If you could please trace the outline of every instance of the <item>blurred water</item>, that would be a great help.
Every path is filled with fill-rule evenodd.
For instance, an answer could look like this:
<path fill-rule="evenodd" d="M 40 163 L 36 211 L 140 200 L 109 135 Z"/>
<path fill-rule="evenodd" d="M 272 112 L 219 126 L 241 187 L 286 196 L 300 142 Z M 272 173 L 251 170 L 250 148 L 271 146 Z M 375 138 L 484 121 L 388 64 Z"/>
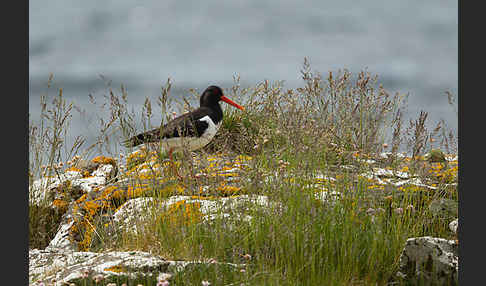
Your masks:
<path fill-rule="evenodd" d="M 408 117 L 416 118 L 422 108 L 428 112 L 431 123 L 443 118 L 451 128 L 457 129 L 457 115 L 448 104 L 444 91 L 450 91 L 457 96 L 458 78 L 457 1 L 448 0 L 366 1 L 224 1 L 74 1 L 49 0 L 45 1 L 29 1 L 29 108 L 31 119 L 38 119 L 40 94 L 45 93 L 49 73 L 54 74 L 54 88 L 48 92 L 54 96 L 56 88 L 62 87 L 65 96 L 86 110 L 92 121 L 73 116 L 73 135 L 83 135 L 93 142 L 97 127 L 96 112 L 88 100 L 88 93 L 100 99 L 107 93 L 106 82 L 100 78 L 100 74 L 111 80 L 111 85 L 118 90 L 121 83 L 127 87 L 131 104 L 139 111 L 145 97 L 156 98 L 168 77 L 172 78 L 177 95 L 187 94 L 189 87 L 201 91 L 210 84 L 217 84 L 226 88 L 231 86 L 233 74 L 239 73 L 244 84 L 253 85 L 265 79 L 285 81 L 287 88 L 296 87 L 301 83 L 299 71 L 305 56 L 309 58 L 312 69 L 325 74 L 345 68 L 355 73 L 365 69 L 379 76 L 379 80 L 389 92 L 410 93 Z"/>

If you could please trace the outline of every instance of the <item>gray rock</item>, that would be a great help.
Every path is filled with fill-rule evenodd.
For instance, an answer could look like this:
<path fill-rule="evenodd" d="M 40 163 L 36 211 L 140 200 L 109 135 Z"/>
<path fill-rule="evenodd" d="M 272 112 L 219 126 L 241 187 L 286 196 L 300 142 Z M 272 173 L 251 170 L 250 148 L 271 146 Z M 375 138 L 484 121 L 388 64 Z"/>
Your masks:
<path fill-rule="evenodd" d="M 397 275 L 402 278 L 413 284 L 440 285 L 458 285 L 458 244 L 453 240 L 448 240 L 440 238 L 428 237 L 409 238 L 400 257 L 400 269 Z"/>
<path fill-rule="evenodd" d="M 456 217 L 456 219 L 451 222 L 450 222 L 449 226 L 450 230 L 456 234 L 457 234 L 458 224 L 458 220 Z"/>

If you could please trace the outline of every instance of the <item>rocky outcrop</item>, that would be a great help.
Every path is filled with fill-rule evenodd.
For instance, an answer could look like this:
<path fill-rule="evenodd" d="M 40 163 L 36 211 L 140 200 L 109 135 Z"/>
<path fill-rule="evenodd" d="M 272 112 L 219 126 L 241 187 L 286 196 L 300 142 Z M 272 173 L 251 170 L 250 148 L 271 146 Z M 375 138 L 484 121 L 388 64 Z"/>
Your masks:
<path fill-rule="evenodd" d="M 224 226 L 229 228 L 242 223 L 252 223 L 255 215 L 263 211 L 275 215 L 287 208 L 282 202 L 271 200 L 267 196 L 246 194 L 242 188 L 243 183 L 262 184 L 285 180 L 292 185 L 299 181 L 288 172 L 276 172 L 272 174 L 264 174 L 260 182 L 249 182 L 241 175 L 248 168 L 251 156 L 210 156 L 204 159 L 194 158 L 193 184 L 184 184 L 171 174 L 169 162 L 159 160 L 156 155 L 138 151 L 129 155 L 124 165 L 113 159 L 101 156 L 73 166 L 53 177 L 39 179 L 30 186 L 29 201 L 31 205 L 40 206 L 60 211 L 60 223 L 54 236 L 45 249 L 33 249 L 29 251 L 29 282 L 56 280 L 57 284 L 78 282 L 103 277 L 104 281 L 130 281 L 133 277 L 155 281 L 160 273 L 173 273 L 205 262 L 167 261 L 160 257 L 137 251 L 93 253 L 88 251 L 96 242 L 96 232 L 100 230 L 114 236 L 126 231 L 141 232 L 151 219 L 162 218 L 169 222 L 182 219 L 183 223 L 201 223 L 208 224 L 224 220 Z M 404 159 L 403 155 L 383 154 L 374 160 L 366 159 L 360 169 L 352 165 L 334 166 L 337 171 L 324 174 L 318 172 L 297 188 L 310 192 L 319 204 L 332 204 L 340 200 L 343 195 L 334 188 L 339 179 L 337 175 L 344 170 L 356 180 L 366 181 L 372 193 L 392 187 L 399 192 L 411 190 L 434 190 L 439 188 L 429 181 L 422 180 L 405 167 L 396 169 L 380 166 L 380 161 L 398 157 Z M 448 241 L 437 238 L 415 238 L 408 241 L 402 254 L 400 276 L 411 280 L 418 279 L 445 281 L 457 281 L 457 249 Z M 433 162 L 431 166 L 430 179 L 441 182 L 442 187 L 449 185 L 454 187 L 458 184 L 450 177 L 458 169 L 444 169 L 442 163 Z M 431 204 L 430 211 L 457 217 L 456 204 L 439 200 Z M 450 228 L 455 232 L 457 228 L 457 219 L 455 224 L 451 221 Z M 280 160 L 281 170 L 286 168 L 286 162 Z M 369 209 L 370 214 L 381 210 Z"/>
<path fill-rule="evenodd" d="M 216 265 L 230 268 L 236 271 L 244 267 L 244 264 L 239 265 L 235 264 L 214 262 L 208 263 L 204 261 L 168 261 L 159 256 L 140 251 L 118 252 L 120 251 L 98 253 L 90 252 L 73 252 L 54 250 L 41 250 L 35 249 L 29 251 L 29 281 L 30 285 L 38 285 L 42 283 L 59 286 L 74 283 L 74 285 L 93 285 L 93 281 L 97 284 L 102 281 L 104 286 L 110 283 L 131 285 L 129 281 L 140 281 L 145 285 L 155 285 L 158 280 L 164 280 L 173 275 L 186 270 L 193 271 L 199 267 L 216 266 Z"/>
<path fill-rule="evenodd" d="M 458 243 L 453 240 L 448 240 L 440 238 L 428 237 L 409 238 L 400 257 L 400 270 L 398 274 L 399 277 L 417 285 L 458 285 Z"/>
<path fill-rule="evenodd" d="M 102 156 L 98 156 L 87 162 L 82 162 L 65 170 L 64 173 L 59 173 L 53 176 L 44 177 L 38 180 L 34 181 L 29 190 L 29 204 L 34 205 L 49 204 L 53 207 L 57 207 L 64 203 L 69 203 L 78 198 L 82 195 L 90 192 L 97 187 L 103 186 L 116 176 L 118 169 L 114 159 Z"/>

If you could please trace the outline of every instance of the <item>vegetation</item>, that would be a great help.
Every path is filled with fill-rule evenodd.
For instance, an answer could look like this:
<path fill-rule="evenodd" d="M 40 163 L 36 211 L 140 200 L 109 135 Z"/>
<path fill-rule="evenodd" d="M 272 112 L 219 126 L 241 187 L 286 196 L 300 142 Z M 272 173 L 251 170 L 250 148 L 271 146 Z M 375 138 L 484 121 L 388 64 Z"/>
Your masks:
<path fill-rule="evenodd" d="M 326 78 L 311 70 L 309 63 L 305 59 L 301 73 L 304 85 L 296 89 L 285 89 L 281 82 L 264 81 L 253 87 L 242 88 L 236 75 L 234 84 L 225 94 L 245 107 L 244 111 L 224 107 L 224 120 L 221 128 L 212 142 L 194 155 L 187 152 L 178 155 L 177 169 L 181 176 L 177 182 L 183 189 L 172 188 L 170 192 L 161 192 L 158 184 L 147 185 L 151 195 L 162 199 L 178 193 L 210 198 L 246 194 L 264 195 L 284 206 L 241 210 L 241 214 L 252 216 L 251 221 L 229 228 L 221 217 L 210 224 L 202 222 L 196 205 L 178 205 L 168 213 L 154 213 L 141 232 L 135 233 L 127 231 L 115 236 L 99 231 L 96 236 L 100 243 L 86 246 L 85 250 L 102 251 L 106 248 L 124 250 L 143 250 L 174 260 L 210 260 L 241 264 L 246 267 L 237 272 L 227 267 L 216 267 L 206 271 L 185 272 L 170 279 L 173 284 L 200 285 L 204 279 L 214 285 L 383 285 L 397 280 L 396 274 L 400 254 L 407 237 L 432 236 L 455 239 L 448 227 L 451 217 L 431 211 L 429 205 L 441 198 L 457 203 L 457 161 L 430 160 L 425 155 L 432 150 L 436 159 L 439 150 L 448 155 L 457 153 L 457 137 L 441 120 L 429 131 L 426 111 L 407 124 L 403 119 L 406 108 L 406 95 L 399 94 L 391 95 L 378 83 L 378 79 L 365 71 L 353 76 L 349 71 L 329 72 Z M 30 153 L 29 175 L 32 182 L 41 177 L 57 177 L 62 170 L 77 165 L 68 159 L 76 155 L 85 160 L 97 152 L 114 158 L 129 171 L 144 162 L 144 157 L 127 159 L 133 150 L 125 150 L 126 154 L 118 154 L 117 144 L 137 132 L 136 113 L 128 108 L 126 90 L 122 87 L 120 96 L 110 89 L 108 118 L 101 120 L 101 131 L 95 144 L 83 149 L 84 140 L 78 137 L 71 146 L 66 146 L 63 136 L 68 135 L 72 104 L 66 104 L 61 89 L 50 106 L 43 98 L 41 122 L 31 122 L 29 139 Z M 236 189 L 221 188 L 224 177 L 199 177 L 195 161 L 209 165 L 216 158 L 230 158 L 233 163 L 244 154 L 246 164 Z M 58 221 L 58 215 L 46 208 L 51 202 L 46 201 L 42 208 L 30 206 L 30 247 L 43 247 L 54 236 L 45 221 L 52 217 Z M 407 173 L 425 182 L 424 186 L 409 184 L 398 186 L 382 184 L 363 175 L 374 167 Z M 167 81 L 157 101 L 164 122 L 170 119 L 175 99 L 170 98 L 171 82 Z M 150 99 L 146 99 L 141 111 L 143 129 L 156 128 L 152 124 L 154 113 Z M 340 198 L 331 203 L 316 199 L 316 194 L 323 192 L 340 192 Z M 175 103 L 190 111 L 190 101 L 185 98 Z M 202 184 L 211 186 L 208 191 L 194 193 Z M 163 153 L 155 158 L 162 165 L 168 161 Z M 386 151 L 394 154 L 383 159 L 379 154 Z M 148 151 L 160 152 L 153 146 L 147 146 Z M 192 96 L 199 97 L 198 93 L 191 89 Z M 408 156 L 397 156 L 400 151 Z"/>

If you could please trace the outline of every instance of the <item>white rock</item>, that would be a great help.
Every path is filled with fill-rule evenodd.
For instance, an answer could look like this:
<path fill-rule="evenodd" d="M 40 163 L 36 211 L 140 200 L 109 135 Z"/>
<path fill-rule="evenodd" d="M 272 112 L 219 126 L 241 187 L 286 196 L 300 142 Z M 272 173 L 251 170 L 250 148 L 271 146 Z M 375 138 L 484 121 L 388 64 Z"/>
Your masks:
<path fill-rule="evenodd" d="M 114 222 L 118 223 L 121 229 L 129 229 L 135 233 L 139 231 L 139 226 L 143 227 L 144 223 L 143 222 L 150 217 L 150 212 L 156 199 L 145 197 L 131 199 L 126 202 L 117 210 L 113 216 Z"/>
<path fill-rule="evenodd" d="M 29 194 L 29 203 L 32 204 L 38 205 L 43 202 L 49 203 L 54 197 L 56 188 L 63 184 L 67 181 L 71 181 L 70 188 L 80 188 L 85 193 L 91 192 L 95 187 L 104 186 L 110 178 L 114 177 L 115 169 L 111 164 L 102 164 L 95 170 L 93 172 L 91 177 L 84 178 L 80 171 L 67 171 L 58 176 L 47 178 L 42 178 L 35 181 L 33 183 L 30 187 Z"/>
<path fill-rule="evenodd" d="M 29 204 L 38 205 L 44 202 L 49 202 L 54 196 L 54 190 L 58 187 L 64 183 L 69 180 L 74 180 L 78 179 L 82 177 L 81 173 L 77 171 L 68 171 L 58 176 L 50 177 L 44 177 L 34 181 L 30 187 L 29 185 Z"/>
<path fill-rule="evenodd" d="M 458 160 L 458 156 L 457 155 L 453 156 L 455 155 L 447 155 L 446 154 L 445 159 L 450 162 L 456 161 Z"/>
<path fill-rule="evenodd" d="M 73 188 L 80 188 L 84 193 L 88 193 L 92 191 L 94 188 L 104 186 L 106 183 L 106 177 L 100 176 L 96 176 L 94 177 L 82 178 L 74 180 L 70 183 Z"/>
<path fill-rule="evenodd" d="M 163 201 L 157 201 L 152 198 L 137 198 L 126 201 L 113 215 L 115 221 L 118 225 L 118 229 L 128 229 L 136 233 L 140 229 L 136 226 L 143 226 L 144 222 L 152 217 L 151 211 L 160 212 L 167 210 L 171 206 L 183 200 L 187 204 L 199 203 L 199 210 L 203 216 L 202 221 L 210 221 L 219 218 L 232 218 L 246 220 L 251 220 L 252 217 L 245 214 L 240 214 L 242 210 L 249 210 L 251 205 L 255 205 L 261 207 L 276 206 L 268 201 L 268 197 L 259 195 L 241 195 L 241 196 L 212 199 L 194 198 L 190 196 L 173 196 Z"/>
<path fill-rule="evenodd" d="M 92 176 L 97 177 L 103 177 L 107 179 L 109 179 L 113 177 L 115 172 L 115 168 L 110 164 L 103 164 L 99 166 L 98 167 L 92 174 Z"/>
<path fill-rule="evenodd" d="M 379 168 L 373 168 L 373 175 L 381 177 L 396 177 L 404 179 L 408 179 L 410 177 L 408 173 L 406 172 L 396 171 L 387 169 Z"/>
<path fill-rule="evenodd" d="M 404 154 L 400 153 L 395 153 L 395 154 L 391 152 L 383 152 L 379 154 L 379 157 L 382 159 L 387 159 L 393 156 L 394 155 L 397 157 L 395 158 L 402 159 L 406 157 Z"/>
<path fill-rule="evenodd" d="M 63 218 L 63 222 L 60 224 L 59 229 L 56 234 L 55 236 L 50 242 L 47 248 L 48 249 L 63 249 L 67 251 L 73 251 L 77 250 L 77 246 L 72 242 L 69 239 L 69 231 L 72 226 L 73 226 L 74 222 L 69 216 L 67 216 Z"/>
<path fill-rule="evenodd" d="M 338 180 L 334 178 L 326 175 L 324 175 L 320 173 L 315 176 L 315 179 L 320 180 L 330 181 L 334 182 Z"/>

